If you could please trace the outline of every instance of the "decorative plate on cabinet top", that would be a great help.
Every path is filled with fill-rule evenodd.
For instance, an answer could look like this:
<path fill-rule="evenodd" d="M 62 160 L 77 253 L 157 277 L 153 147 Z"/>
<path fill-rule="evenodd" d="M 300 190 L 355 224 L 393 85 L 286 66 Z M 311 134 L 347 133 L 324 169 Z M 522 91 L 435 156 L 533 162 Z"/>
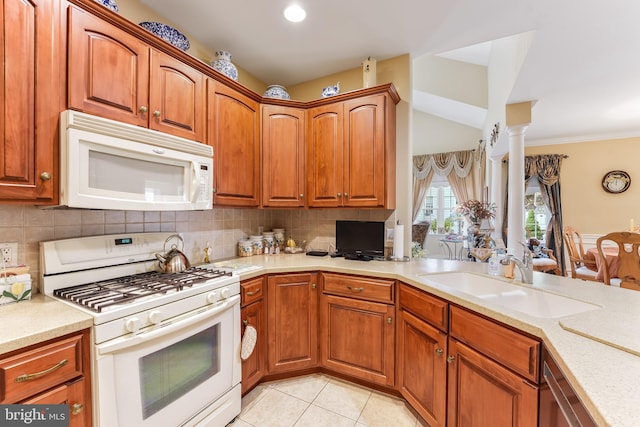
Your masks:
<path fill-rule="evenodd" d="M 109 9 L 115 12 L 118 12 L 118 7 L 115 0 L 93 0 L 103 5 Z"/>
<path fill-rule="evenodd" d="M 139 25 L 149 31 L 178 48 L 184 51 L 188 50 L 190 47 L 190 42 L 184 35 L 174 28 L 165 24 L 157 22 L 150 22 L 146 21 L 139 23 Z"/>

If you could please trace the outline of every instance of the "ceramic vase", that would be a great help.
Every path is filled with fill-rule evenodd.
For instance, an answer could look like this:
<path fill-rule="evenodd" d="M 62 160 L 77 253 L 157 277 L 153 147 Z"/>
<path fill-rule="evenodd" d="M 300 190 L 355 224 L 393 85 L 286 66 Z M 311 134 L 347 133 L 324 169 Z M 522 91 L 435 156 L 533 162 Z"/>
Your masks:
<path fill-rule="evenodd" d="M 218 51 L 215 53 L 216 59 L 211 62 L 211 67 L 215 70 L 232 79 L 237 81 L 238 77 L 238 72 L 236 67 L 231 61 L 231 54 L 226 51 Z"/>

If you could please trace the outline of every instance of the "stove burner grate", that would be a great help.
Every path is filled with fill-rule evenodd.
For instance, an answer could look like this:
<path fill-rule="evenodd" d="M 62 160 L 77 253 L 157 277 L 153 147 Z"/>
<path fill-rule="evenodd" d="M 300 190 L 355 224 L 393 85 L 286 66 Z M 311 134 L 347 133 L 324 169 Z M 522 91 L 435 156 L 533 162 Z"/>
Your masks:
<path fill-rule="evenodd" d="M 156 295 L 178 292 L 186 288 L 221 277 L 232 276 L 232 273 L 220 270 L 213 270 L 197 267 L 193 267 L 183 272 L 171 273 L 148 272 L 69 287 L 54 290 L 54 295 L 70 301 L 96 312 L 100 312 L 110 307 L 143 300 Z"/>

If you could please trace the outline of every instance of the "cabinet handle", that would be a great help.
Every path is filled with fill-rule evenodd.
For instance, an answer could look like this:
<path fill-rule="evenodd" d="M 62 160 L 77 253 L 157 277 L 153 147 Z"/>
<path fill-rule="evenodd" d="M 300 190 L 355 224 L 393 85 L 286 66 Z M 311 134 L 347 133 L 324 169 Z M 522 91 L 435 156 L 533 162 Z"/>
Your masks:
<path fill-rule="evenodd" d="M 447 357 L 447 363 L 453 363 L 455 359 L 456 358 L 452 355 L 451 355 Z"/>
<path fill-rule="evenodd" d="M 341 193 L 337 193 L 337 197 L 340 198 L 341 197 Z"/>
<path fill-rule="evenodd" d="M 304 194 L 299 194 L 299 198 L 302 199 L 304 198 Z"/>
<path fill-rule="evenodd" d="M 68 363 L 68 359 L 64 359 L 59 362 L 53 366 L 43 371 L 31 374 L 24 374 L 19 376 L 15 378 L 15 382 L 18 383 L 33 380 L 48 374 L 57 370 L 64 366 Z"/>
<path fill-rule="evenodd" d="M 51 179 L 51 175 L 47 172 L 42 172 L 40 175 L 40 179 L 43 181 L 47 181 Z"/>
<path fill-rule="evenodd" d="M 248 326 L 249 323 L 248 320 L 243 320 L 243 324 L 245 327 Z"/>
<path fill-rule="evenodd" d="M 346 199 L 348 197 L 348 193 L 345 192 L 343 195 Z"/>
<path fill-rule="evenodd" d="M 387 318 L 387 323 L 390 324 L 392 323 L 392 318 L 390 317 Z"/>
<path fill-rule="evenodd" d="M 317 285 L 318 284 L 314 283 L 312 285 L 312 289 L 316 289 Z"/>
<path fill-rule="evenodd" d="M 156 110 L 153 112 L 153 116 L 157 118 L 160 117 L 161 114 L 160 111 Z"/>
<path fill-rule="evenodd" d="M 364 290 L 366 288 L 362 287 L 358 287 L 354 288 L 349 285 L 345 286 L 350 290 L 356 292 L 360 292 Z"/>
<path fill-rule="evenodd" d="M 260 288 L 255 291 L 251 292 L 247 292 L 246 295 L 249 296 L 253 296 L 257 294 L 262 290 Z"/>
<path fill-rule="evenodd" d="M 144 113 L 143 114 L 147 113 L 148 109 L 146 106 L 141 106 L 139 109 L 140 113 Z"/>
<path fill-rule="evenodd" d="M 79 403 L 76 403 L 71 406 L 71 411 L 72 415 L 76 415 L 82 412 L 83 408 L 83 404 Z"/>
<path fill-rule="evenodd" d="M 435 351 L 436 355 L 441 356 L 443 355 L 444 351 L 443 349 L 439 348 L 438 347 Z"/>

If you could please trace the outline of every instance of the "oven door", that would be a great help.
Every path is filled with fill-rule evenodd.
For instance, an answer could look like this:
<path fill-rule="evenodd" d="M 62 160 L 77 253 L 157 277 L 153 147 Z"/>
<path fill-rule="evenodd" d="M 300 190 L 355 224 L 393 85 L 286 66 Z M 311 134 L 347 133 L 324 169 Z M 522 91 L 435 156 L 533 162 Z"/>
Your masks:
<path fill-rule="evenodd" d="M 96 382 L 94 389 L 97 420 L 96 424 L 100 426 L 136 427 L 153 426 L 176 426 L 186 423 L 195 416 L 201 418 L 206 416 L 207 411 L 215 412 L 215 401 L 239 384 L 241 364 L 239 356 L 240 334 L 239 296 L 234 296 L 216 305 L 179 316 L 161 324 L 96 346 L 94 378 Z M 224 425 L 239 413 L 240 403 L 238 393 L 237 411 L 219 424 Z"/>

